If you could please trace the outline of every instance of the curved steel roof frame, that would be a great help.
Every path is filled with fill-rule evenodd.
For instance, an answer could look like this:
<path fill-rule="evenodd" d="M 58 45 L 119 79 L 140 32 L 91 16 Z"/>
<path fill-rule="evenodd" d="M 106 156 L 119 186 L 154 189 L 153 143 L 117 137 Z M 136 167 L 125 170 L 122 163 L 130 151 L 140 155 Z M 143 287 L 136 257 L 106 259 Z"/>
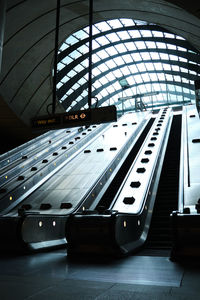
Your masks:
<path fill-rule="evenodd" d="M 165 104 L 179 103 L 194 100 L 194 80 L 199 79 L 200 73 L 200 54 L 186 40 L 154 24 L 149 24 L 145 22 L 135 21 L 128 19 L 118 19 L 98 23 L 93 25 L 93 79 L 92 96 L 98 98 L 98 106 L 105 106 L 110 104 L 114 104 L 119 108 L 122 103 L 117 100 L 122 94 L 122 90 L 118 81 L 123 78 L 127 79 L 130 88 L 123 90 L 123 96 L 131 96 L 157 90 L 159 94 L 154 96 L 154 104 Z M 66 39 L 60 48 L 58 56 L 57 93 L 57 97 L 62 104 L 66 111 L 82 109 L 87 108 L 87 103 L 88 99 L 87 92 L 88 85 L 87 81 L 88 65 L 88 27 L 76 32 Z M 129 100 L 124 102 L 125 108 L 133 107 L 133 101 Z M 151 104 L 152 99 L 150 96 L 145 98 L 147 106 Z M 110 23 L 120 25 L 115 28 L 111 27 Z M 127 20 L 128 24 L 132 22 L 132 26 L 125 26 Z M 92 105 L 96 106 L 96 98 Z"/>

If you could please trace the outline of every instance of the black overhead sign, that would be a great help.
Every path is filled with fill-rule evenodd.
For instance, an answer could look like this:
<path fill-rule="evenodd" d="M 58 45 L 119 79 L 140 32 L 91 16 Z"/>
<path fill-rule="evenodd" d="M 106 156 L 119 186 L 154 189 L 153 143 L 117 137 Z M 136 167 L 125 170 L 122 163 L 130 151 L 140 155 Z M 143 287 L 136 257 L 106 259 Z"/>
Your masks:
<path fill-rule="evenodd" d="M 33 129 L 40 129 L 44 130 L 47 129 L 51 130 L 54 129 L 58 129 L 70 127 L 83 126 L 93 124 L 97 124 L 109 122 L 116 121 L 117 119 L 116 107 L 114 105 L 112 106 L 102 107 L 98 108 L 94 108 L 86 110 L 74 111 L 67 113 L 58 114 L 39 117 L 31 120 L 31 125 Z"/>

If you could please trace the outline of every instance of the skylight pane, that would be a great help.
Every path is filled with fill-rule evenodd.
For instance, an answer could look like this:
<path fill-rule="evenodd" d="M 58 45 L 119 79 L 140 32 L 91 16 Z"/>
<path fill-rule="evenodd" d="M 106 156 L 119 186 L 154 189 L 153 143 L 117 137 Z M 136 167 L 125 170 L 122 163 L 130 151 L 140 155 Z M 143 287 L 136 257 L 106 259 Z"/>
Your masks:
<path fill-rule="evenodd" d="M 171 65 L 167 64 L 164 63 L 163 65 L 163 69 L 166 70 L 170 70 L 171 72 Z"/>
<path fill-rule="evenodd" d="M 101 72 L 104 72 L 108 70 L 108 66 L 107 68 L 106 64 L 102 64 L 97 67 L 99 68 Z"/>
<path fill-rule="evenodd" d="M 148 49 L 152 49 L 156 48 L 156 43 L 155 42 L 147 41 L 146 44 Z"/>
<path fill-rule="evenodd" d="M 93 54 L 92 57 L 92 62 L 95 63 L 99 62 L 101 59 L 97 54 Z"/>
<path fill-rule="evenodd" d="M 78 39 L 72 35 L 64 42 L 68 44 L 68 45 L 72 45 L 78 42 Z"/>
<path fill-rule="evenodd" d="M 135 44 L 132 42 L 128 42 L 126 43 L 125 44 L 126 48 L 127 46 L 128 51 L 132 51 L 137 49 Z"/>
<path fill-rule="evenodd" d="M 142 41 L 139 41 L 135 42 L 137 48 L 140 49 L 146 49 L 146 46 L 144 42 Z"/>
<path fill-rule="evenodd" d="M 154 70 L 154 64 L 152 63 L 145 63 L 147 70 L 150 71 Z"/>
<path fill-rule="evenodd" d="M 83 54 L 87 53 L 88 51 L 88 47 L 85 45 L 81 45 L 83 46 L 80 46 L 77 50 L 81 52 Z"/>
<path fill-rule="evenodd" d="M 162 64 L 160 63 L 154 63 L 155 69 L 158 70 L 162 70 L 163 68 Z"/>
<path fill-rule="evenodd" d="M 175 50 L 177 49 L 177 46 L 176 45 L 168 44 L 167 45 L 168 49 Z"/>
<path fill-rule="evenodd" d="M 142 72 L 146 71 L 146 67 L 144 63 L 141 63 L 137 64 L 137 66 L 140 72 Z"/>
<path fill-rule="evenodd" d="M 162 60 L 169 60 L 169 55 L 164 53 L 160 53 L 160 56 Z"/>
<path fill-rule="evenodd" d="M 143 52 L 145 53 L 141 52 L 140 54 L 143 60 L 151 60 L 151 58 L 148 52 Z"/>
<path fill-rule="evenodd" d="M 109 57 L 108 53 L 104 50 L 102 50 L 98 52 L 98 54 L 101 58 L 102 59 L 108 58 Z"/>
<path fill-rule="evenodd" d="M 120 19 L 121 23 L 126 27 L 127 26 L 134 26 L 135 25 L 133 20 L 131 19 L 122 19 L 124 18 Z"/>
<path fill-rule="evenodd" d="M 76 50 L 70 53 L 70 58 L 71 56 L 72 60 L 74 60 L 81 56 L 82 54 L 78 51 Z"/>
<path fill-rule="evenodd" d="M 154 52 L 150 52 L 150 55 L 153 60 L 159 60 L 160 58 L 158 53 Z"/>
<path fill-rule="evenodd" d="M 119 53 L 127 52 L 127 51 L 126 47 L 122 44 L 119 44 L 115 46 L 115 47 Z"/>
<path fill-rule="evenodd" d="M 168 33 L 164 33 L 165 37 L 168 38 L 174 39 L 175 37 L 175 35 L 173 34 Z"/>
<path fill-rule="evenodd" d="M 131 55 L 133 59 L 133 61 L 141 61 L 141 57 L 139 53 L 133 53 L 135 54 L 131 54 Z"/>
<path fill-rule="evenodd" d="M 110 30 L 111 28 L 109 25 L 109 21 L 108 23 L 103 21 L 103 22 L 96 23 L 95 25 L 99 30 L 103 32 L 106 31 Z"/>
<path fill-rule="evenodd" d="M 170 59 L 171 60 L 178 61 L 178 56 L 174 55 L 169 55 Z"/>
<path fill-rule="evenodd" d="M 144 37 L 152 37 L 152 32 L 149 30 L 140 30 L 141 35 Z"/>
<path fill-rule="evenodd" d="M 118 54 L 117 49 L 116 51 L 115 47 L 111 46 L 111 47 L 106 48 L 106 50 L 109 54 L 111 56 Z"/>
<path fill-rule="evenodd" d="M 124 62 L 122 58 L 120 57 L 116 57 L 118 58 L 114 58 L 115 63 L 119 66 L 123 64 L 124 64 Z"/>
<path fill-rule="evenodd" d="M 59 50 L 61 51 L 59 52 L 61 52 L 68 48 L 70 46 L 65 43 L 63 43 Z"/>
<path fill-rule="evenodd" d="M 103 46 L 110 43 L 110 42 L 106 37 L 102 36 L 103 37 L 96 38 L 96 41 L 102 46 Z"/>
<path fill-rule="evenodd" d="M 130 72 L 128 68 L 129 67 L 124 66 L 126 67 L 120 68 L 120 69 L 123 74 L 123 75 L 127 75 L 131 73 Z"/>
<path fill-rule="evenodd" d="M 77 31 L 77 32 L 73 34 L 77 39 L 82 40 L 88 38 L 88 34 L 84 31 L 82 30 L 81 30 Z"/>
<path fill-rule="evenodd" d="M 157 42 L 156 43 L 158 48 L 161 49 L 166 49 L 166 44 L 165 43 Z"/>
<path fill-rule="evenodd" d="M 156 37 L 163 37 L 163 32 L 157 31 L 152 31 L 152 32 L 155 38 Z"/>
<path fill-rule="evenodd" d="M 66 65 L 72 62 L 74 60 L 72 58 L 68 56 L 69 57 L 66 57 L 60 62 Z"/>
<path fill-rule="evenodd" d="M 126 32 L 128 31 L 120 31 L 117 33 L 121 40 L 130 39 L 130 37 L 128 33 Z"/>
<path fill-rule="evenodd" d="M 140 83 L 143 82 L 141 75 L 135 75 L 134 78 L 136 82 L 136 83 Z"/>
<path fill-rule="evenodd" d="M 62 63 L 58 63 L 57 68 L 58 71 L 62 70 L 65 66 L 66 65 Z"/>
<path fill-rule="evenodd" d="M 106 61 L 108 62 L 106 63 L 109 69 L 115 68 L 116 66 L 116 64 L 114 60 L 108 60 L 110 61 Z"/>
<path fill-rule="evenodd" d="M 99 68 L 97 67 L 95 68 L 93 68 L 92 73 L 94 76 L 97 76 L 101 74 L 101 72 Z"/>
<path fill-rule="evenodd" d="M 123 27 L 123 25 L 120 21 L 116 19 L 117 20 L 112 20 L 108 21 L 108 23 L 113 29 Z"/>
<path fill-rule="evenodd" d="M 114 71 L 113 72 L 114 76 L 118 78 L 122 77 L 122 75 L 123 75 L 119 69 Z"/>
<path fill-rule="evenodd" d="M 122 57 L 126 63 L 129 63 L 133 61 L 132 57 L 130 56 L 132 55 L 130 55 L 126 54 L 128 55 L 123 55 Z"/>
<path fill-rule="evenodd" d="M 93 40 L 92 43 L 92 49 L 94 50 L 100 47 L 100 44 L 95 40 Z"/>
<path fill-rule="evenodd" d="M 83 69 L 84 71 L 84 67 L 83 66 L 79 64 L 80 65 L 77 65 L 74 69 L 74 71 L 78 73 L 82 71 Z"/>
<path fill-rule="evenodd" d="M 107 37 L 110 41 L 110 42 L 114 43 L 115 42 L 120 41 L 120 40 L 116 33 L 111 33 L 106 35 Z"/>

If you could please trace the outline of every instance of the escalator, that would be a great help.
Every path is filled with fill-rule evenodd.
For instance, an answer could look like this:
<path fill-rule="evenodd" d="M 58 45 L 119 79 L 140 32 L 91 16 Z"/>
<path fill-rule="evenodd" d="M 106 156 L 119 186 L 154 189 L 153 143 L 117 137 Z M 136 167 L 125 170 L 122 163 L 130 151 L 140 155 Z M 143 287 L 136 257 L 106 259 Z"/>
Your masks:
<path fill-rule="evenodd" d="M 65 223 L 72 212 L 79 210 L 83 212 L 95 202 L 96 198 L 109 183 L 116 171 L 123 163 L 130 150 L 136 144 L 143 130 L 149 122 L 152 114 L 144 113 L 131 113 L 123 116 L 114 124 L 94 126 L 76 134 L 73 140 L 69 139 L 65 140 L 63 145 L 56 151 L 52 152 L 49 159 L 47 154 L 44 165 L 44 158 L 34 165 L 34 171 L 30 167 L 21 174 L 20 180 L 13 177 L 7 184 L 7 189 L 2 190 L 0 202 L 0 236 L 1 242 L 0 249 L 4 250 L 11 249 L 22 251 L 34 251 L 40 249 L 62 245 L 66 245 L 65 230 Z M 40 157 L 40 151 L 38 151 L 38 157 Z"/>
<path fill-rule="evenodd" d="M 174 115 L 172 123 L 165 156 L 159 184 L 155 202 L 151 224 L 147 240 L 145 245 L 147 249 L 170 249 L 172 246 L 172 242 L 170 224 L 170 215 L 172 211 L 177 210 L 178 204 L 178 197 L 179 175 L 180 155 L 181 133 L 181 129 L 182 115 Z"/>
<path fill-rule="evenodd" d="M 141 135 L 141 139 L 132 149 L 124 164 L 110 183 L 106 191 L 95 199 L 94 203 L 84 212 L 79 210 L 74 214 L 70 215 L 66 225 L 66 237 L 68 242 L 68 246 L 67 250 L 69 255 L 92 254 L 123 256 L 137 250 L 143 246 L 146 240 L 152 216 L 152 212 L 154 208 L 155 196 L 156 195 L 169 134 L 171 129 L 171 124 L 174 127 L 173 111 L 167 108 L 160 111 L 154 120 L 151 120 Z"/>

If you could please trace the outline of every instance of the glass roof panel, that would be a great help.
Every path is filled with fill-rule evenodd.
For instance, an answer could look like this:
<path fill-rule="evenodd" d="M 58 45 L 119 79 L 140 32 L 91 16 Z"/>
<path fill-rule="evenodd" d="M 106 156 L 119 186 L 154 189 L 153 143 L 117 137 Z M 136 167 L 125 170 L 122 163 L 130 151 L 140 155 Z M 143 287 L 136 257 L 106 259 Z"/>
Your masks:
<path fill-rule="evenodd" d="M 123 18 L 99 22 L 93 25 L 93 31 L 94 39 L 92 43 L 93 50 L 92 59 L 92 77 L 93 79 L 92 92 L 99 100 L 100 106 L 106 106 L 111 103 L 117 105 L 118 109 L 122 109 L 117 99 L 122 96 L 122 90 L 118 80 L 125 78 L 131 87 L 123 91 L 123 94 L 127 96 L 154 91 L 158 91 L 159 95 L 145 97 L 144 100 L 147 105 L 156 105 L 168 102 L 179 101 L 187 95 L 188 99 L 194 99 L 194 76 L 200 79 L 200 74 L 193 68 L 200 64 L 200 57 L 194 48 L 189 46 L 185 39 L 174 34 L 154 24 L 149 24 L 144 21 Z M 87 26 L 68 37 L 58 51 L 59 55 L 66 52 L 66 56 L 62 55 L 62 59 L 58 60 L 58 64 L 59 82 L 57 82 L 57 88 L 60 92 L 58 97 L 65 107 L 66 111 L 87 108 L 88 88 L 88 45 L 89 27 Z M 134 99 L 125 101 L 126 108 L 134 109 Z M 80 88 L 80 92 L 78 98 L 76 90 Z M 75 49 L 75 45 L 79 42 L 79 48 Z M 192 53 L 192 62 L 189 58 Z M 187 59 L 186 52 L 190 54 Z M 97 105 L 94 100 L 92 105 Z"/>

